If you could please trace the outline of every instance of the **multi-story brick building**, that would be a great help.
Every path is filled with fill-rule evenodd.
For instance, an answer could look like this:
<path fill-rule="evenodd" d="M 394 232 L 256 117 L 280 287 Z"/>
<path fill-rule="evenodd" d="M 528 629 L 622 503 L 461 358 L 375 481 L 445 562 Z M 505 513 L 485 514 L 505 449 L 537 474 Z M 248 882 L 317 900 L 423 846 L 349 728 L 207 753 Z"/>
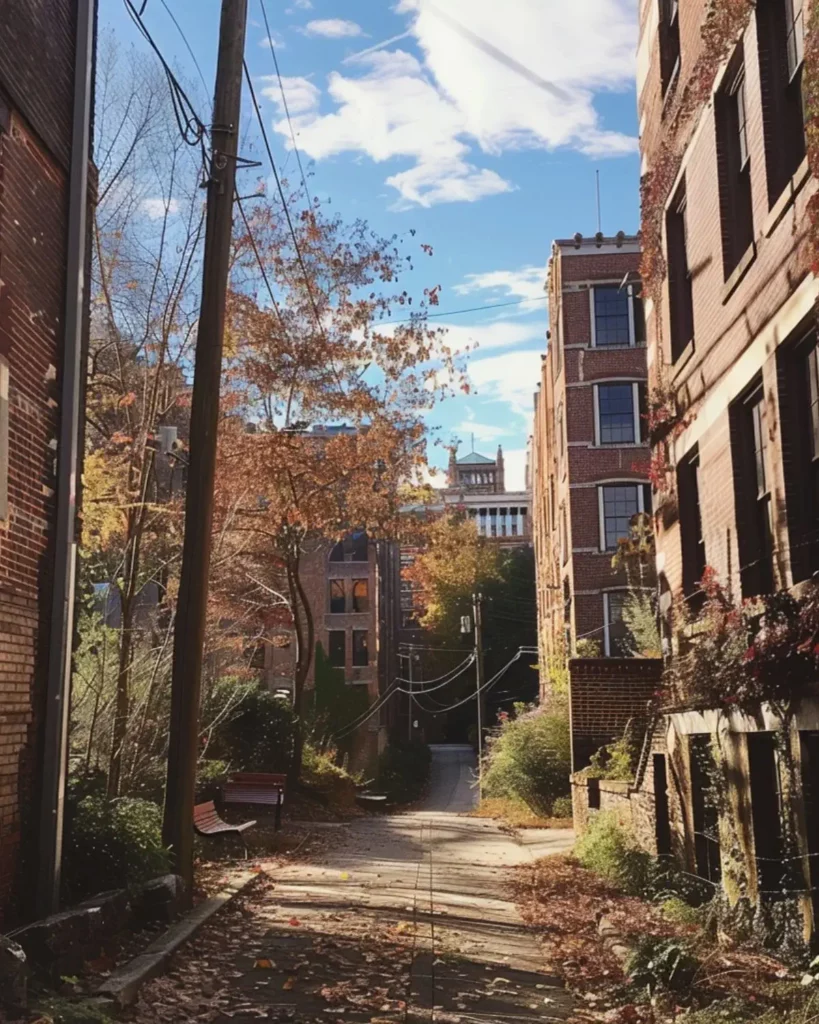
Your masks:
<path fill-rule="evenodd" d="M 681 3 L 647 0 L 640 4 L 638 91 L 642 151 L 644 278 L 650 388 L 649 400 L 660 604 L 669 667 L 681 672 L 711 634 L 709 618 L 699 618 L 704 570 L 710 566 L 734 603 L 784 590 L 799 598 L 819 569 L 819 361 L 817 349 L 817 258 L 808 208 L 817 186 L 807 160 L 802 90 L 808 4 L 795 0 L 766 0 L 724 7 L 705 33 L 708 0 Z M 636 783 L 611 796 L 622 815 L 630 804 L 645 844 L 659 852 L 673 852 L 686 869 L 726 887 L 729 902 L 790 904 L 805 936 L 816 935 L 819 808 L 816 767 L 819 709 L 815 680 L 780 695 L 777 704 L 760 699 L 744 713 L 731 711 L 737 692 L 704 706 L 691 679 L 694 697 L 678 687 L 658 710 L 657 729 L 649 733 Z M 756 657 L 749 638 L 740 637 L 742 666 Z M 645 829 L 645 808 L 653 812 L 654 828 Z M 705 796 L 713 787 L 721 796 L 716 803 Z"/>
<path fill-rule="evenodd" d="M 639 282 L 640 238 L 621 234 L 615 237 L 576 238 L 554 241 L 549 269 L 550 336 L 537 395 L 530 457 L 533 493 L 533 532 L 538 579 L 538 616 L 542 663 L 548 665 L 578 653 L 578 644 L 607 656 L 622 656 L 622 609 L 627 590 L 625 575 L 612 569 L 612 555 L 637 513 L 651 511 L 644 409 L 646 386 L 645 326 Z"/>
<path fill-rule="evenodd" d="M 67 328 L 65 315 L 72 148 L 74 144 L 75 84 L 76 53 L 81 50 L 78 0 L 54 0 L 34 5 L 23 0 L 3 0 L 0 39 L 0 929 L 28 910 L 35 884 L 21 884 L 23 865 L 30 869 L 35 859 L 53 580 L 57 477 L 55 452 L 60 429 L 61 396 Z"/>

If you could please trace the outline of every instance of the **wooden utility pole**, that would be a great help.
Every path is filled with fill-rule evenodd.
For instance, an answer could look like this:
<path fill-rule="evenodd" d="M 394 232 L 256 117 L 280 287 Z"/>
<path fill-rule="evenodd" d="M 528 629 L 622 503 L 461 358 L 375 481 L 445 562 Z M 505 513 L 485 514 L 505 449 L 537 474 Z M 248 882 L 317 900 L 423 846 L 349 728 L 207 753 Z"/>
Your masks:
<path fill-rule="evenodd" d="M 484 660 L 482 636 L 482 594 L 473 592 L 473 616 L 475 640 L 476 668 L 477 741 L 478 753 L 478 762 L 479 800 L 482 799 L 482 753 L 483 749 L 482 730 L 482 710 L 484 678 Z"/>
<path fill-rule="evenodd" d="M 199 712 L 208 587 L 223 340 L 231 241 L 247 9 L 247 0 L 222 0 L 219 44 L 213 110 L 201 305 L 197 339 L 190 430 L 190 454 L 186 496 L 184 545 L 175 623 L 168 765 L 163 828 L 164 843 L 171 848 L 175 871 L 185 880 L 185 898 L 190 902 L 193 882 L 193 812 L 198 751 Z"/>

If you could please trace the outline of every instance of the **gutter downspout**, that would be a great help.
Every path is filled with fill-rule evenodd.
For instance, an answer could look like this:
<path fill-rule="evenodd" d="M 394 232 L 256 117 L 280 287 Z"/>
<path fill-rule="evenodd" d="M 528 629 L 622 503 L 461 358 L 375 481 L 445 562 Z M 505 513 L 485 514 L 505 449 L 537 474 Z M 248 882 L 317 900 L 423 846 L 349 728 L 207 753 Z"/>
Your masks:
<path fill-rule="evenodd" d="M 96 6 L 94 0 L 77 0 L 76 42 L 73 120 L 69 186 L 69 208 L 66 259 L 65 333 L 62 366 L 61 409 L 58 454 L 57 507 L 52 608 L 51 614 L 39 838 L 39 868 L 36 909 L 39 917 L 56 912 L 59 906 L 65 789 L 67 770 L 67 746 L 74 623 L 74 595 L 77 546 L 76 531 L 78 477 L 81 469 L 80 424 L 83 368 L 82 363 L 86 278 L 89 172 L 91 137 L 92 72 Z"/>

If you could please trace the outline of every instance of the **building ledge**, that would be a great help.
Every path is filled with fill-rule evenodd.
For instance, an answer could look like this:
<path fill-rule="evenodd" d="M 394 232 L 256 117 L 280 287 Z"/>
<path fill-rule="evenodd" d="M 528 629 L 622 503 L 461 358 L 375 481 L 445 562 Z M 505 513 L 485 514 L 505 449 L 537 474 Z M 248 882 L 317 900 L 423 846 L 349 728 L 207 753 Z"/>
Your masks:
<path fill-rule="evenodd" d="M 727 279 L 723 287 L 721 299 L 723 304 L 727 303 L 730 298 L 733 294 L 754 262 L 756 257 L 757 251 L 756 245 L 753 241 L 747 249 L 732 272 Z"/>
<path fill-rule="evenodd" d="M 784 188 L 782 193 L 771 209 L 763 226 L 763 234 L 767 237 L 771 236 L 809 177 L 810 173 L 808 158 L 805 157 L 796 172 Z"/>

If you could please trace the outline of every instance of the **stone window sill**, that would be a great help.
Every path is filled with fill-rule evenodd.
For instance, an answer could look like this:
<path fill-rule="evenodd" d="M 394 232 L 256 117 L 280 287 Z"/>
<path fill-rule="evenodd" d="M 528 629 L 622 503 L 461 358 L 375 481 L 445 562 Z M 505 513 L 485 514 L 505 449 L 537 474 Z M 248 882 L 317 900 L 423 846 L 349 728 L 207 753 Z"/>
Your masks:
<path fill-rule="evenodd" d="M 771 236 L 809 177 L 810 171 L 807 156 L 802 162 L 796 172 L 785 187 L 782 193 L 771 209 L 763 227 L 765 237 Z"/>
<path fill-rule="evenodd" d="M 687 344 L 677 358 L 673 360 L 674 372 L 674 377 L 676 378 L 693 356 L 695 347 L 695 340 L 692 338 Z"/>
<path fill-rule="evenodd" d="M 727 303 L 755 260 L 757 252 L 755 243 L 752 242 L 749 246 L 732 272 L 729 276 L 724 285 L 721 298 L 723 304 Z"/>

